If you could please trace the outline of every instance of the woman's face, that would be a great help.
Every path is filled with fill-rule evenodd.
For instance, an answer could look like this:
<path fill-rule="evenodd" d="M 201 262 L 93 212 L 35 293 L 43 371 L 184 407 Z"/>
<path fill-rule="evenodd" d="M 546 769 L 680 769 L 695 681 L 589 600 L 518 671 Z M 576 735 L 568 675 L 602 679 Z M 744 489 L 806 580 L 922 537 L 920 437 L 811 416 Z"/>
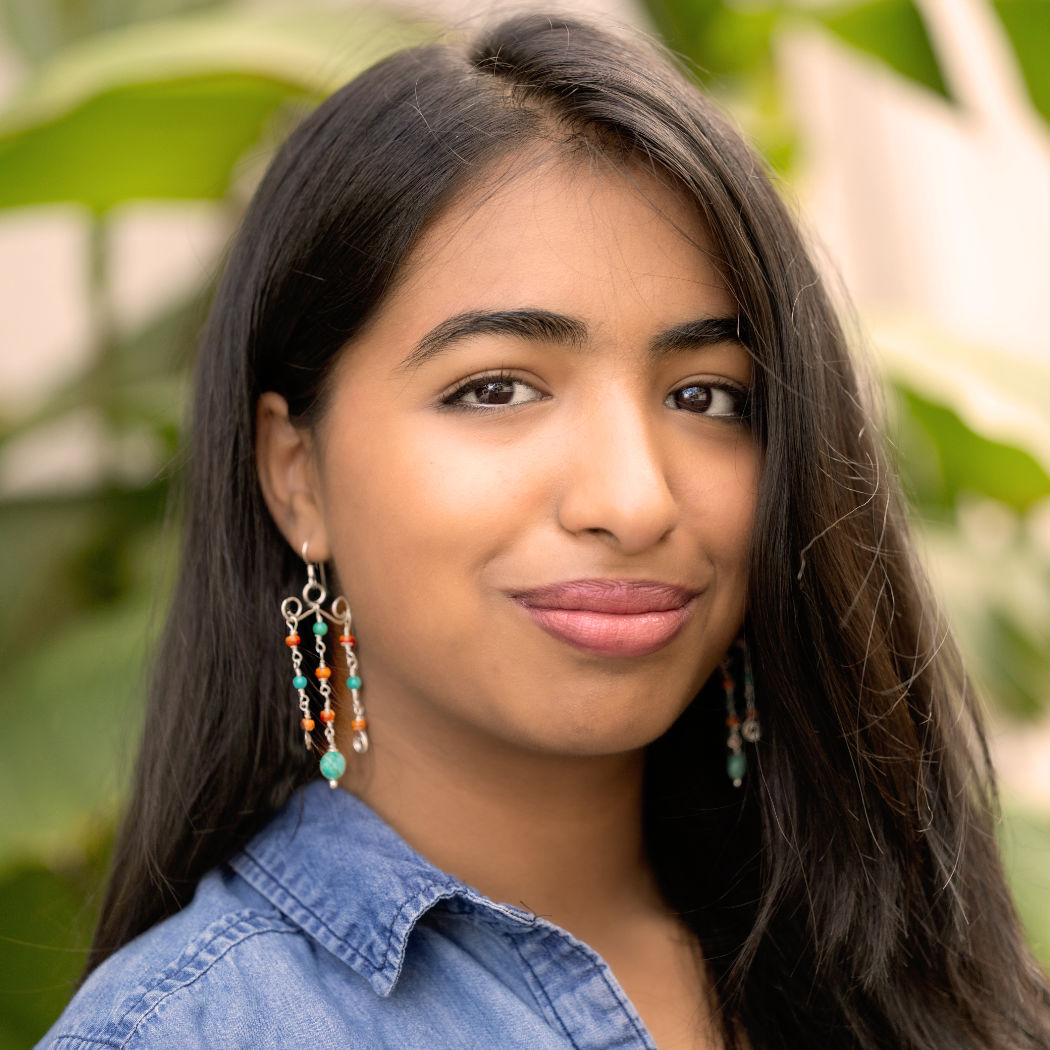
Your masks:
<path fill-rule="evenodd" d="M 295 548 L 308 539 L 310 560 L 331 558 L 353 613 L 374 749 L 407 736 L 432 749 L 472 742 L 558 754 L 600 755 L 640 748 L 669 727 L 719 662 L 741 625 L 760 456 L 742 411 L 752 375 L 749 354 L 734 340 L 736 307 L 704 250 L 710 240 L 690 208 L 650 177 L 558 159 L 462 197 L 432 226 L 410 257 L 396 290 L 338 363 L 325 416 L 312 435 L 305 495 L 282 524 Z"/>

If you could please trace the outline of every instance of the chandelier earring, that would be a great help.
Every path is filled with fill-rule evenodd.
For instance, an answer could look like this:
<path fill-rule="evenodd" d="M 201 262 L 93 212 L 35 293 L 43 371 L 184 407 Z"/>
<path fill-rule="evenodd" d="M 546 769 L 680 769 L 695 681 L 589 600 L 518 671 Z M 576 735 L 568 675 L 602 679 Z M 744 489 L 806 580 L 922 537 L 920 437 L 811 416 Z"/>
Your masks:
<path fill-rule="evenodd" d="M 332 705 L 333 695 L 330 681 L 333 669 L 326 660 L 329 622 L 340 627 L 339 643 L 345 654 L 347 673 L 346 685 L 350 693 L 352 712 L 350 727 L 352 734 L 351 745 L 355 753 L 362 754 L 368 750 L 367 720 L 359 693 L 361 685 L 349 604 L 344 596 L 336 596 L 329 609 L 324 608 L 328 595 L 323 565 L 312 564 L 307 557 L 308 543 L 304 542 L 301 555 L 306 565 L 307 579 L 300 596 L 288 596 L 279 607 L 287 629 L 285 643 L 290 651 L 293 671 L 292 684 L 297 693 L 300 722 L 307 750 L 322 750 L 319 765 L 321 773 L 334 789 L 346 769 L 346 758 L 336 747 L 335 726 L 336 712 Z M 311 683 L 303 668 L 303 654 L 300 624 L 313 618 L 310 626 L 317 663 L 313 671 L 317 700 L 311 696 Z M 314 736 L 316 725 L 312 707 L 316 701 L 318 718 L 323 726 L 324 745 L 319 745 Z"/>
<path fill-rule="evenodd" d="M 743 748 L 744 742 L 755 744 L 760 740 L 761 731 L 756 704 L 750 656 L 746 643 L 742 637 L 734 645 L 722 663 L 723 687 L 725 698 L 728 754 L 726 762 L 727 773 L 734 787 L 740 788 L 747 770 L 747 758 Z M 738 666 L 743 682 L 744 718 L 740 718 L 737 707 L 737 683 L 732 670 L 734 661 Z"/>

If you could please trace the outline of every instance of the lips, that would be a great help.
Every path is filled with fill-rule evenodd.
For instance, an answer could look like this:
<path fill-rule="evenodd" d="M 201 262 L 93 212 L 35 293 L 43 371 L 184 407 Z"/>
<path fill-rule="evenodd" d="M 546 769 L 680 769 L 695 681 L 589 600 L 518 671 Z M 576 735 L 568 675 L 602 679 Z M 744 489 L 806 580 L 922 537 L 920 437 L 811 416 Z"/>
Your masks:
<path fill-rule="evenodd" d="M 593 579 L 553 584 L 518 593 L 514 597 L 534 622 L 547 633 L 576 648 L 600 655 L 625 657 L 646 655 L 664 647 L 680 632 L 695 608 L 696 592 L 679 586 L 658 582 Z"/>

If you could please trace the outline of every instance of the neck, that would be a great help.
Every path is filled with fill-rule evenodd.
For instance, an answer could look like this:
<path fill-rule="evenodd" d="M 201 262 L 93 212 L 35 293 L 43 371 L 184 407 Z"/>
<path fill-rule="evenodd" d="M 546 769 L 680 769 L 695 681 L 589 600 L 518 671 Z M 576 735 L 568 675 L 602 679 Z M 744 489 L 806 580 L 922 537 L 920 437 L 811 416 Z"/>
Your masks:
<path fill-rule="evenodd" d="M 642 751 L 599 757 L 557 756 L 517 751 L 491 743 L 470 745 L 466 739 L 422 741 L 402 734 L 379 736 L 367 763 L 358 764 L 344 780 L 344 786 L 367 803 L 427 859 L 493 899 L 529 909 L 587 939 L 588 931 L 607 922 L 609 916 L 660 908 L 659 895 L 644 853 L 642 827 Z"/>

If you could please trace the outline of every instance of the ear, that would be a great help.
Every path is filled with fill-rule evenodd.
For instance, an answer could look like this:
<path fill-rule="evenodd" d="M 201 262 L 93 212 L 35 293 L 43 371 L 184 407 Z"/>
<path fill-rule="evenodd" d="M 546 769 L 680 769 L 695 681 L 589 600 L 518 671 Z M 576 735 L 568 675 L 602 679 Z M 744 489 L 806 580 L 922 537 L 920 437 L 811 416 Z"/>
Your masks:
<path fill-rule="evenodd" d="M 256 436 L 255 453 L 257 473 L 264 500 L 276 525 L 296 553 L 301 555 L 303 543 L 308 543 L 308 560 L 315 562 L 327 560 L 330 555 L 320 484 L 309 431 L 293 424 L 289 417 L 287 402 L 281 395 L 271 391 L 261 395 L 256 406 Z"/>

